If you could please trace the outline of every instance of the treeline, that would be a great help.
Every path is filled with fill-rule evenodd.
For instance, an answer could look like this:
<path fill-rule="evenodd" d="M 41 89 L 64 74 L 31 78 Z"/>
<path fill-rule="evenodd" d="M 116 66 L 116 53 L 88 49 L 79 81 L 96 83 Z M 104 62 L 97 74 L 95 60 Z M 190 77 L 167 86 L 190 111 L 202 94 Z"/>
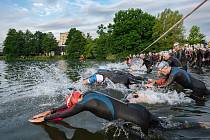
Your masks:
<path fill-rule="evenodd" d="M 51 32 L 47 33 L 43 33 L 39 31 L 36 31 L 34 34 L 27 30 L 25 32 L 21 31 L 22 30 L 17 31 L 14 29 L 9 29 L 7 36 L 4 42 L 4 46 L 5 46 L 3 50 L 3 54 L 7 56 L 15 57 L 22 56 L 33 56 L 44 55 L 51 52 L 51 51 L 58 52 L 58 44 L 55 37 L 54 36 Z"/>
<path fill-rule="evenodd" d="M 180 11 L 173 11 L 169 9 L 166 9 L 155 17 L 146 12 L 144 12 L 140 9 L 129 9 L 127 10 L 122 10 L 116 13 L 113 20 L 113 23 L 106 26 L 102 24 L 98 26 L 97 35 L 98 33 L 99 37 L 93 40 L 89 35 L 84 36 L 82 32 L 74 28 L 70 29 L 68 39 L 66 43 L 67 47 L 67 54 L 71 57 L 79 57 L 79 55 L 84 55 L 88 58 L 105 59 L 114 59 L 123 58 L 131 54 L 137 54 L 139 53 L 161 35 L 164 33 L 172 26 L 184 16 L 178 12 Z M 184 28 L 183 23 L 181 23 L 169 33 L 150 48 L 145 52 L 158 52 L 163 50 L 167 50 L 173 47 L 174 42 L 178 42 L 182 44 L 187 43 L 192 44 L 203 43 L 205 36 L 200 33 L 200 28 L 196 26 L 193 26 L 188 37 L 183 36 L 185 32 Z"/>
<path fill-rule="evenodd" d="M 102 24 L 98 26 L 98 30 L 96 31 L 98 35 L 97 39 L 92 39 L 89 33 L 86 35 L 80 31 L 75 28 L 70 29 L 66 43 L 65 52 L 69 58 L 78 58 L 83 54 L 86 58 L 95 59 L 118 59 L 123 58 L 131 54 L 138 54 L 145 48 L 161 35 L 164 33 L 179 20 L 184 16 L 178 12 L 180 11 L 173 11 L 167 8 L 156 17 L 150 14 L 139 9 L 129 9 L 127 10 L 122 10 L 116 13 L 113 19 L 113 22 L 106 26 Z M 27 55 L 35 55 L 44 54 L 45 52 L 56 51 L 57 47 L 57 43 L 52 33 L 45 33 L 37 32 L 33 34 L 27 30 L 24 34 L 22 31 L 17 32 L 13 29 L 10 29 L 8 33 L 7 37 L 4 43 L 5 48 L 4 49 L 4 54 Z M 174 42 L 184 43 L 188 43 L 193 44 L 202 43 L 205 37 L 200 31 L 199 27 L 195 26 L 192 27 L 189 37 L 184 37 L 184 27 L 182 22 L 177 27 L 146 51 L 158 52 L 162 50 L 166 50 L 173 47 Z"/>

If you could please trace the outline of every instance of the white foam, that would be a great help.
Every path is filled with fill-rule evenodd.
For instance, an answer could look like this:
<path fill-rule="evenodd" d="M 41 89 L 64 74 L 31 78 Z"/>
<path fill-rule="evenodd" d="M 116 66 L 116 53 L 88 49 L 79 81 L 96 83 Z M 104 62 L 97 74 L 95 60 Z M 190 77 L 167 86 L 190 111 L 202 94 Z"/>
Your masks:
<path fill-rule="evenodd" d="M 147 90 L 143 90 L 137 91 L 138 98 L 134 98 L 132 94 L 130 94 L 127 96 L 127 100 L 132 103 L 142 103 L 155 104 L 159 103 L 161 104 L 165 103 L 170 105 L 174 105 L 184 103 L 189 103 L 193 100 L 187 97 L 186 97 L 184 93 L 178 93 L 175 91 L 170 91 L 166 93 L 163 93 L 151 90 L 152 89 L 145 89 Z"/>
<path fill-rule="evenodd" d="M 87 85 L 83 85 L 82 81 L 83 79 L 82 78 L 77 81 L 70 84 L 69 87 L 73 88 L 74 89 L 82 91 L 83 93 L 88 90 L 88 86 Z"/>
<path fill-rule="evenodd" d="M 129 93 L 127 92 L 131 89 L 129 89 L 122 84 L 114 84 L 110 79 L 106 78 L 105 81 L 106 85 L 107 83 L 107 88 L 115 89 L 116 90 L 126 94 L 127 93 Z"/>
<path fill-rule="evenodd" d="M 44 103 L 46 104 L 42 104 L 38 105 L 41 107 L 50 106 L 53 104 L 49 103 Z"/>
<path fill-rule="evenodd" d="M 129 68 L 127 64 L 119 62 L 115 63 L 109 63 L 104 66 L 108 68 L 108 69 L 117 70 L 125 70 Z"/>
<path fill-rule="evenodd" d="M 66 85 L 71 82 L 68 78 L 68 77 L 63 70 L 59 68 L 54 64 L 43 64 L 43 62 L 40 66 L 36 64 L 24 65 L 23 63 L 23 65 L 25 69 L 21 71 L 20 70 L 21 77 L 18 78 L 18 80 L 10 80 L 10 83 L 7 83 L 9 87 L 7 88 L 9 88 L 7 96 L 1 98 L 2 103 L 3 102 L 7 102 L 9 101 L 27 97 L 37 97 L 41 95 L 47 95 L 50 97 L 60 94 L 65 96 L 69 92 Z M 14 75 L 9 74 L 12 76 Z M 10 96 L 12 97 L 7 97 Z"/>

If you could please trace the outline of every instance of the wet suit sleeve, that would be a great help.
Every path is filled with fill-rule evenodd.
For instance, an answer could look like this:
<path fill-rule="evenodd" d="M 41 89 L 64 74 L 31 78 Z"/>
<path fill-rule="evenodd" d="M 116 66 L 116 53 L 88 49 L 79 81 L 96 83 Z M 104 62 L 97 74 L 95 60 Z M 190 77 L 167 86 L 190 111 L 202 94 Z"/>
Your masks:
<path fill-rule="evenodd" d="M 170 67 L 172 64 L 172 60 L 170 59 L 167 61 L 169 65 Z"/>
<path fill-rule="evenodd" d="M 67 107 L 65 103 L 64 105 L 60 106 L 61 107 L 51 109 L 51 113 L 54 113 L 65 110 L 66 108 L 67 110 Z"/>
<path fill-rule="evenodd" d="M 80 104 L 76 104 L 75 106 L 71 108 L 72 109 L 66 108 L 66 109 L 61 111 L 57 111 L 57 112 L 48 116 L 43 119 L 46 121 L 55 120 L 59 120 L 64 119 L 64 118 L 73 116 L 81 112 L 82 110 L 83 112 L 83 108 Z"/>

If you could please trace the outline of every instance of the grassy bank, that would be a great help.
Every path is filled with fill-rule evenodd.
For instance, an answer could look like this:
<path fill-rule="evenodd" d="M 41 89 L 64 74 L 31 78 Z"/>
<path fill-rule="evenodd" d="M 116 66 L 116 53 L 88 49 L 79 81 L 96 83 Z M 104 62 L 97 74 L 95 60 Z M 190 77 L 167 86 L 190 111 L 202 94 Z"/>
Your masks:
<path fill-rule="evenodd" d="M 0 60 L 15 61 L 42 61 L 57 60 L 63 60 L 66 58 L 64 56 L 60 56 L 56 55 L 58 56 L 29 56 L 25 57 L 27 56 L 22 57 L 24 56 L 20 57 L 9 57 L 7 56 L 8 57 L 4 56 L 0 56 Z"/>
<path fill-rule="evenodd" d="M 54 56 L 29 56 L 25 57 L 27 56 L 18 57 L 4 56 L 0 56 L 0 60 L 11 61 L 43 61 L 58 60 L 71 60 L 73 59 L 66 57 L 68 56 L 63 56 L 58 55 Z M 120 60 L 124 60 L 116 57 L 117 56 L 111 56 L 111 55 L 103 59 L 87 59 L 89 60 L 104 61 L 115 62 Z M 79 57 L 78 60 L 79 62 Z"/>
<path fill-rule="evenodd" d="M 5 57 L 4 56 L 0 56 L 0 60 L 5 60 Z"/>

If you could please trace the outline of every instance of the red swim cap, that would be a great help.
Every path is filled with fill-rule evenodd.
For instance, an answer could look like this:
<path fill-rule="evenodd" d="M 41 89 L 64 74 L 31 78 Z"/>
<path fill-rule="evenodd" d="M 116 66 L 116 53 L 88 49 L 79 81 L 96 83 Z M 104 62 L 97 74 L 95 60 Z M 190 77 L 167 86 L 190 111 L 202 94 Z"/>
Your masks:
<path fill-rule="evenodd" d="M 66 97 L 66 104 L 68 108 L 70 108 L 76 104 L 81 96 L 81 93 L 78 91 L 73 91 L 71 94 Z"/>

